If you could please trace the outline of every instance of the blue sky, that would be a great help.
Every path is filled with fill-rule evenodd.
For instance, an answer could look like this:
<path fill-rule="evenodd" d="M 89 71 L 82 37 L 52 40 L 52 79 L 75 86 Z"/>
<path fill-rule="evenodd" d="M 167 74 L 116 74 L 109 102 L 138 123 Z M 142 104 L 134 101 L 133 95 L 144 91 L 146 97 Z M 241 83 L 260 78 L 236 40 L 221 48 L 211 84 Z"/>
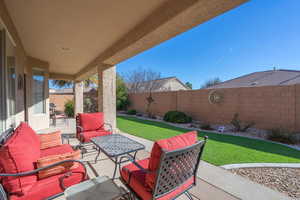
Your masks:
<path fill-rule="evenodd" d="M 117 67 L 117 71 L 121 74 L 134 70 L 138 68 L 150 69 L 161 72 L 162 77 L 175 76 L 184 82 L 188 81 L 192 83 L 194 90 L 198 88 L 207 80 L 216 77 L 226 80 L 242 75 L 253 72 L 258 71 L 270 70 L 274 67 L 284 69 L 289 69 L 300 70 L 300 0 L 253 0 L 241 6 L 201 25 L 138 55 L 121 63 Z"/>

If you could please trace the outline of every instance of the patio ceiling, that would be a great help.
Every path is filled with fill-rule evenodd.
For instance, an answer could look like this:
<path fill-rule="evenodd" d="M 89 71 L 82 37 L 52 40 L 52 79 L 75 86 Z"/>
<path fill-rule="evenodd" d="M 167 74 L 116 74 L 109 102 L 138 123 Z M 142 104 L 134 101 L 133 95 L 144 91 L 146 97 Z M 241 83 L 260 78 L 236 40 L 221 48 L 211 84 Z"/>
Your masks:
<path fill-rule="evenodd" d="M 89 0 L 85 1 L 79 0 L 4 0 L 7 8 L 28 56 L 31 56 L 49 62 L 50 77 L 54 78 L 75 79 L 82 79 L 95 72 L 97 66 L 109 67 L 118 63 L 156 45 L 174 36 L 225 12 L 249 0 L 154 0 L 148 1 L 134 0 L 120 1 L 98 0 Z"/>

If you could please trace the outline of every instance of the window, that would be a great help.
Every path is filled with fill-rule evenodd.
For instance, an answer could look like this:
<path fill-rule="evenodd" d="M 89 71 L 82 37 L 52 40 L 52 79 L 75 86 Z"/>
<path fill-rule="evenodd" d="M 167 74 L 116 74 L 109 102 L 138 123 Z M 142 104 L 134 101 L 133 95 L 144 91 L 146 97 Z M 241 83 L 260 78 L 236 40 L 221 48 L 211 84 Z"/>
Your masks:
<path fill-rule="evenodd" d="M 14 45 L 7 35 L 5 30 L 0 30 L 0 73 L 0 112 L 0 130 L 1 132 L 11 126 L 14 126 L 15 122 L 15 106 L 16 94 L 16 90 L 15 85 L 16 87 L 15 58 L 15 47 Z"/>
<path fill-rule="evenodd" d="M 33 101 L 34 113 L 37 114 L 45 113 L 45 76 L 43 71 L 38 69 L 33 69 L 33 85 L 32 89 L 33 93 Z"/>
<path fill-rule="evenodd" d="M 15 46 L 8 35 L 9 34 L 6 34 L 5 39 L 5 49 L 6 47 L 5 55 L 6 75 L 6 79 L 7 89 L 6 93 L 7 105 L 6 104 L 7 109 L 6 114 L 7 118 L 6 123 L 7 123 L 7 127 L 6 128 L 10 126 L 15 126 L 15 122 L 16 104 L 16 73 L 15 69 L 16 67 L 15 50 Z"/>
<path fill-rule="evenodd" d="M 5 37 L 4 32 L 3 30 L 0 30 L 0 134 L 4 131 L 5 127 L 5 120 L 6 118 L 5 113 L 6 115 L 5 107 L 6 103 L 5 102 L 5 70 L 4 59 L 5 55 L 4 50 L 5 46 L 4 45 L 4 41 Z"/>
<path fill-rule="evenodd" d="M 7 56 L 7 67 L 8 71 L 7 75 L 8 85 L 8 113 L 10 117 L 14 117 L 15 113 L 15 106 L 16 94 L 15 89 L 16 81 L 15 64 L 15 57 L 11 56 Z"/>

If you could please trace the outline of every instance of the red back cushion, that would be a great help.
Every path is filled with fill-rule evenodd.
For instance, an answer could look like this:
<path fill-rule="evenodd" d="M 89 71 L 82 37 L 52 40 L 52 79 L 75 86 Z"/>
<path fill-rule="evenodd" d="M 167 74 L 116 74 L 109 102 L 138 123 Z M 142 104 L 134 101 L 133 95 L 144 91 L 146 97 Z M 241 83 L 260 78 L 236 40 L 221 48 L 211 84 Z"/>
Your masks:
<path fill-rule="evenodd" d="M 79 116 L 80 122 L 82 127 L 84 131 L 89 131 L 98 130 L 102 128 L 103 128 L 104 122 L 104 116 L 102 112 L 97 112 L 99 113 L 80 113 Z"/>
<path fill-rule="evenodd" d="M 61 131 L 57 131 L 55 132 L 44 134 L 40 134 L 38 135 L 40 142 L 40 146 L 41 144 L 40 148 L 41 150 L 53 147 L 62 145 Z"/>
<path fill-rule="evenodd" d="M 71 152 L 69 152 L 63 153 L 65 154 L 52 155 L 44 157 L 41 158 L 37 160 L 37 168 L 39 168 L 47 166 L 61 161 L 68 160 L 79 160 L 81 156 L 81 151 L 79 150 Z M 38 174 L 38 178 L 41 179 L 63 173 L 72 169 L 74 169 L 78 167 L 80 165 L 76 162 L 67 162 L 51 168 L 44 170 L 40 171 Z"/>
<path fill-rule="evenodd" d="M 153 173 L 148 173 L 146 176 L 146 186 L 150 188 L 152 190 L 154 189 L 155 179 L 156 179 L 156 175 L 155 171 L 158 170 L 160 162 L 160 158 L 162 154 L 163 150 L 168 151 L 170 151 L 183 148 L 194 144 L 197 142 L 197 133 L 196 131 L 192 131 L 187 133 L 172 137 L 167 139 L 163 139 L 155 142 L 152 149 L 150 158 L 149 163 L 149 170 Z"/>
<path fill-rule="evenodd" d="M 35 163 L 40 156 L 40 143 L 38 137 L 34 131 L 25 123 L 21 123 L 15 131 L 13 135 L 0 150 L 0 165 L 2 166 L 4 173 L 18 173 L 23 172 L 30 171 L 35 169 Z M 36 174 L 31 176 L 19 177 L 7 177 L 3 178 L 2 182 L 5 188 L 8 192 L 12 194 L 23 195 L 28 192 L 37 180 Z"/>

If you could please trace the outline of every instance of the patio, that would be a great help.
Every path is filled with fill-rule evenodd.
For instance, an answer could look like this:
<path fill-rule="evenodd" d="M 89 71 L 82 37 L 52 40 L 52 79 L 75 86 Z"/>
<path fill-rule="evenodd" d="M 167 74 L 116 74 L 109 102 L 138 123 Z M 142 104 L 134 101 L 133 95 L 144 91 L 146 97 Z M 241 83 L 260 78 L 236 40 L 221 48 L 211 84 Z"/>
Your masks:
<path fill-rule="evenodd" d="M 102 1 L 94 0 L 89 2 L 76 0 L 71 3 L 67 1 L 13 0 L 0 0 L 0 41 L 1 45 L 0 66 L 0 99 L 1 103 L 0 108 L 0 134 L 12 127 L 17 127 L 22 121 L 26 121 L 34 130 L 39 130 L 40 133 L 51 132 L 56 129 L 62 130 L 66 143 L 69 139 L 69 143 L 76 146 L 78 142 L 75 138 L 75 120 L 71 119 L 64 123 L 57 122 L 56 127 L 49 127 L 49 79 L 70 81 L 74 82 L 75 102 L 75 114 L 83 112 L 83 81 L 93 74 L 97 74 L 98 80 L 98 111 L 104 113 L 104 121 L 112 125 L 113 132 L 118 132 L 116 121 L 116 67 L 119 63 L 155 46 L 242 4 L 249 0 L 213 0 L 209 1 L 201 0 L 156 0 L 145 2 L 136 0 L 127 2 Z M 289 198 L 277 192 L 230 173 L 218 167 L 202 162 L 199 168 L 198 185 L 192 189 L 192 193 L 195 198 L 203 200 L 214 199 L 230 200 L 243 199 L 260 199 L 281 200 Z M 113 163 L 106 157 L 101 155 L 97 164 L 94 163 L 95 153 L 91 152 L 84 156 L 84 162 L 91 165 L 100 176 L 112 176 Z M 152 146 L 152 142 L 122 133 L 146 145 L 146 150 L 138 153 L 138 159 L 147 157 Z M 92 170 L 88 169 L 90 177 L 95 176 Z"/>
<path fill-rule="evenodd" d="M 214 166 L 204 161 L 201 161 L 198 172 L 197 185 L 191 189 L 191 193 L 195 199 L 207 200 L 214 199 L 231 200 L 246 199 L 252 199 L 279 200 L 290 199 L 290 198 L 280 193 L 258 184 L 249 181 L 242 177 L 233 174 L 219 167 Z M 88 167 L 88 173 L 90 177 L 95 177 L 95 173 L 92 171 L 92 167 L 97 172 L 99 176 L 107 176 L 112 177 L 114 166 L 112 161 L 107 158 L 104 154 L 100 154 L 96 165 L 94 161 L 96 154 L 95 150 L 84 155 L 84 161 Z M 75 137 L 75 119 L 68 119 L 66 124 L 63 120 L 58 120 L 56 127 L 51 127 L 47 129 L 39 131 L 41 133 L 51 132 L 55 130 L 61 130 L 65 139 L 65 144 L 69 139 L 70 145 L 77 145 L 78 141 Z M 124 133 L 121 133 L 126 136 L 135 140 L 145 145 L 145 150 L 138 152 L 137 159 L 142 159 L 148 157 L 152 147 L 153 142 Z M 122 183 L 116 178 L 116 183 L 122 187 Z M 178 199 L 188 199 L 186 196 L 182 195 Z M 63 196 L 56 199 L 65 199 Z M 117 177 L 120 175 L 117 171 Z"/>

